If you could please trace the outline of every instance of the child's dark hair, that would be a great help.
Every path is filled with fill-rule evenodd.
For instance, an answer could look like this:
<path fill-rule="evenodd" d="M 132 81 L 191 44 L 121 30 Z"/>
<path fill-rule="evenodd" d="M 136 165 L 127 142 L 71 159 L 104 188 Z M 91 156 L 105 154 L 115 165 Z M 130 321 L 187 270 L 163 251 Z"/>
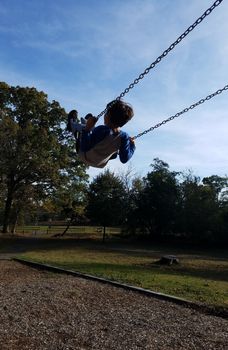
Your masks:
<path fill-rule="evenodd" d="M 107 104 L 106 109 L 107 107 L 107 114 L 109 115 L 111 123 L 116 127 L 121 127 L 126 124 L 129 120 L 131 120 L 134 114 L 133 109 L 130 105 L 125 102 L 121 100 L 116 100 Z"/>

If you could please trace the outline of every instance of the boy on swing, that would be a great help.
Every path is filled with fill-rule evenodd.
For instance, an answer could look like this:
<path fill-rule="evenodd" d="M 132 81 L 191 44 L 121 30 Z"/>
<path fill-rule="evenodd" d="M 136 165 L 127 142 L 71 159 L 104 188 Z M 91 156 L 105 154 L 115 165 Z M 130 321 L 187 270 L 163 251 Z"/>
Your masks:
<path fill-rule="evenodd" d="M 134 154 L 135 148 L 134 140 L 125 132 L 119 129 L 124 125 L 130 120 L 131 120 L 134 114 L 132 107 L 121 100 L 117 100 L 109 103 L 106 108 L 107 110 L 104 116 L 104 125 L 96 126 L 97 118 L 89 114 L 84 118 L 86 119 L 81 118 L 81 123 L 77 123 L 77 111 L 71 111 L 68 116 L 67 130 L 72 132 L 76 139 L 76 144 L 78 148 L 78 156 L 87 165 L 103 169 L 110 159 L 115 159 L 119 154 L 119 158 L 122 163 L 126 163 L 132 156 Z M 80 132 L 80 145 L 78 145 L 78 132 Z"/>

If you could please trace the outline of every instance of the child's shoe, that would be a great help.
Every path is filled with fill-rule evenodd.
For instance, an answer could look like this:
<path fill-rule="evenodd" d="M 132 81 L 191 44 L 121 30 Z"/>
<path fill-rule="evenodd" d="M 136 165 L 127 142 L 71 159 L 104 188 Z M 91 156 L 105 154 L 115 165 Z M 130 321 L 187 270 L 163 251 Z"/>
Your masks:
<path fill-rule="evenodd" d="M 82 117 L 81 118 L 80 120 L 82 125 L 86 125 L 86 119 Z"/>

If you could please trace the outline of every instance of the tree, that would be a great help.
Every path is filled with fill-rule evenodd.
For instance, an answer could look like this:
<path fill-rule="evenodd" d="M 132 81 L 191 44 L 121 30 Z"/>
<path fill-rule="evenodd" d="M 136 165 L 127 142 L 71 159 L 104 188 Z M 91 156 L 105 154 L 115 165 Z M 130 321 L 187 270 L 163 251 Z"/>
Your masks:
<path fill-rule="evenodd" d="M 71 225 L 80 224 L 87 222 L 88 220 L 85 215 L 85 210 L 87 199 L 87 177 L 85 177 L 85 180 L 80 179 L 72 175 L 69 179 L 67 183 L 60 186 L 43 202 L 42 208 L 44 212 L 48 213 L 49 219 L 53 220 L 58 219 L 62 220 L 67 221 L 67 226 L 59 236 L 63 236 L 68 230 Z"/>
<path fill-rule="evenodd" d="M 215 175 L 211 175 L 213 176 L 203 178 L 203 180 L 202 181 L 205 186 L 209 186 L 210 189 L 214 192 L 215 198 L 218 202 L 219 200 L 219 194 L 220 196 L 220 193 L 223 198 L 225 194 L 225 191 L 227 191 L 228 185 L 228 178 L 226 177 L 222 177 Z M 223 188 L 225 190 L 223 194 L 222 196 L 222 192 Z"/>
<path fill-rule="evenodd" d="M 168 164 L 157 158 L 155 158 L 152 165 L 153 170 L 144 177 L 144 186 L 141 192 L 139 193 L 137 201 L 137 215 L 140 219 L 139 223 L 143 231 L 149 233 L 150 235 L 160 237 L 165 234 L 172 232 L 177 213 L 178 197 L 178 182 L 176 177 L 179 173 L 170 171 Z"/>
<path fill-rule="evenodd" d="M 5 187 L 5 204 L 3 222 L 3 232 L 8 232 L 11 219 L 13 205 L 19 197 L 19 193 L 23 192 L 24 195 L 30 196 L 33 191 L 42 200 L 47 197 L 60 185 L 67 181 L 69 173 L 69 169 L 81 178 L 85 176 L 85 166 L 76 160 L 72 160 L 70 150 L 72 154 L 72 146 L 65 136 L 62 128 L 62 124 L 66 119 L 66 114 L 57 101 L 48 102 L 47 95 L 43 92 L 38 92 L 35 88 L 13 87 L 1 82 L 0 87 L 0 175 Z M 31 187 L 34 189 L 31 193 Z"/>
<path fill-rule="evenodd" d="M 108 170 L 101 174 L 96 177 L 92 182 L 89 187 L 88 194 L 88 203 L 86 211 L 89 219 L 95 224 L 101 225 L 105 228 L 107 226 L 111 226 L 118 225 L 122 223 L 124 219 L 125 188 L 120 178 L 113 173 Z"/>
<path fill-rule="evenodd" d="M 131 183 L 131 187 L 127 193 L 127 197 L 128 199 L 126 203 L 126 229 L 131 235 L 136 233 L 137 229 L 141 226 L 143 220 L 142 219 L 139 210 L 140 212 L 138 205 L 140 196 L 144 188 L 143 178 L 136 176 L 132 179 Z"/>
<path fill-rule="evenodd" d="M 181 185 L 181 196 L 182 206 L 180 214 L 180 229 L 186 237 L 198 242 L 206 239 L 207 240 L 211 239 L 213 233 L 216 229 L 218 222 L 218 217 L 219 205 L 217 199 L 217 190 L 215 191 L 214 187 L 210 185 L 204 185 L 200 182 L 200 178 L 195 176 L 191 172 L 185 176 L 184 180 Z M 205 183 L 209 183 L 206 180 Z"/>
<path fill-rule="evenodd" d="M 125 197 L 123 211 L 124 215 L 124 219 L 123 223 L 125 231 L 131 234 L 135 234 L 137 227 L 138 219 L 136 213 L 136 199 L 140 190 L 142 187 L 142 179 L 138 176 L 136 174 L 131 164 L 127 167 L 127 169 L 123 171 L 119 174 L 120 178 L 125 190 Z"/>
<path fill-rule="evenodd" d="M 216 212 L 216 219 L 213 226 L 213 230 L 211 235 L 214 242 L 222 243 L 223 242 L 228 242 L 228 176 L 221 177 L 216 175 L 212 175 L 212 176 L 204 178 L 202 181 L 205 186 L 210 188 L 214 195 L 215 200 L 217 209 Z"/>

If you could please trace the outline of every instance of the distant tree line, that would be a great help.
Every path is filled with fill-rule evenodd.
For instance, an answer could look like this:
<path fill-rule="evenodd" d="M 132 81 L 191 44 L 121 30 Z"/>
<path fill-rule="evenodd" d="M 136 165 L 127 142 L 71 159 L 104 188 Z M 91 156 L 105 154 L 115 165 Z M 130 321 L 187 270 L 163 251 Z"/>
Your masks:
<path fill-rule="evenodd" d="M 39 92 L 34 88 L 12 87 L 3 82 L 0 85 L 0 223 L 3 232 L 14 232 L 18 224 L 34 224 L 38 222 L 53 222 L 57 220 L 62 220 L 72 224 L 93 224 L 105 226 L 121 226 L 125 235 L 129 235 L 157 240 L 172 240 L 177 239 L 192 242 L 228 243 L 228 178 L 214 175 L 201 179 L 189 171 L 185 173 L 170 171 L 169 166 L 166 162 L 156 158 L 151 165 L 151 169 L 144 178 L 134 175 L 128 167 L 124 174 L 116 174 L 106 169 L 90 182 L 85 167 L 77 158 L 73 140 L 65 131 L 66 113 L 56 101 L 49 102 L 45 93 Z"/>
<path fill-rule="evenodd" d="M 94 223 L 105 225 L 119 225 L 125 229 L 126 233 L 140 236 L 162 241 L 176 239 L 191 242 L 211 243 L 215 242 L 217 243 L 228 242 L 228 178 L 215 175 L 203 178 L 202 181 L 190 171 L 185 174 L 169 170 L 169 165 L 163 161 L 156 158 L 151 166 L 151 171 L 143 178 L 138 177 L 128 178 L 129 174 L 122 176 L 106 171 L 95 178 L 89 187 L 88 194 L 88 201 L 85 209 L 88 217 Z"/>

